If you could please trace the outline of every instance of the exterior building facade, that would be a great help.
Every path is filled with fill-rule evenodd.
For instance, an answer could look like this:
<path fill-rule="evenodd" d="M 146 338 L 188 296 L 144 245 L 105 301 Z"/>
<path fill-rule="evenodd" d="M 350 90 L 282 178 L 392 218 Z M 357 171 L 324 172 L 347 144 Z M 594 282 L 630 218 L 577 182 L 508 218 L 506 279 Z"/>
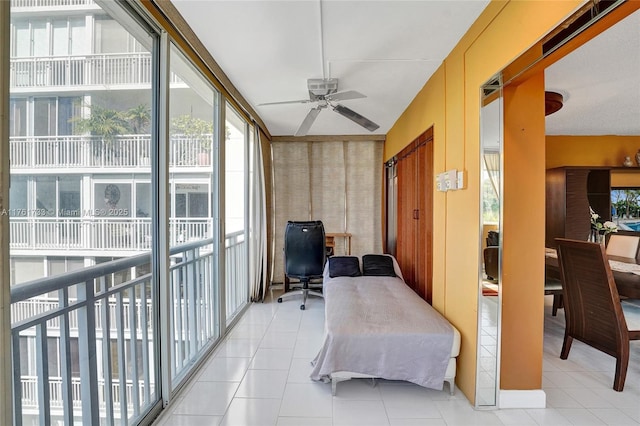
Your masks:
<path fill-rule="evenodd" d="M 162 351 L 158 346 L 160 293 L 157 278 L 164 273 L 170 286 L 165 307 L 171 339 L 165 350 L 170 361 L 171 389 L 176 387 L 220 334 L 225 323 L 230 322 L 248 301 L 247 194 L 249 148 L 253 146 L 253 127 L 222 98 L 173 43 L 168 44 L 171 71 L 164 80 L 157 67 L 159 40 L 133 11 L 114 3 L 88 0 L 11 0 L 10 127 L 10 205 L 4 213 L 10 217 L 10 263 L 12 340 L 14 369 L 14 424 L 86 424 L 87 418 L 108 424 L 140 419 L 158 399 L 161 377 L 157 370 Z M 158 142 L 157 85 L 165 83 L 170 97 L 167 142 Z M 224 254 L 216 247 L 218 213 L 224 205 Z M 154 238 L 168 243 L 167 257 L 160 260 Z M 164 177 L 167 195 L 159 194 L 158 175 Z M 164 172 L 153 169 L 159 158 L 166 158 Z M 228 191 L 219 190 L 219 176 L 226 176 Z M 23 289 L 28 295 L 14 298 L 15 289 Z M 166 220 L 162 221 L 161 206 L 166 208 Z M 223 268 L 217 261 L 227 258 Z"/>

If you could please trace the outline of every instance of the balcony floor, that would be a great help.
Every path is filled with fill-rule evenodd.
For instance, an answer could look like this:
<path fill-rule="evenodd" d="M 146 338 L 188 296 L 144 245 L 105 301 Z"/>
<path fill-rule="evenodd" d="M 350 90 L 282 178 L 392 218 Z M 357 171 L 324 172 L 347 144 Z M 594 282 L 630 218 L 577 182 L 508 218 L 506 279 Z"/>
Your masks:
<path fill-rule="evenodd" d="M 547 409 L 474 410 L 459 389 L 450 397 L 446 384 L 443 391 L 429 390 L 409 383 L 380 380 L 374 388 L 368 380 L 353 380 L 340 383 L 336 397 L 331 396 L 331 385 L 310 381 L 310 363 L 321 345 L 324 325 L 324 302 L 318 298 L 309 298 L 305 311 L 299 311 L 299 300 L 290 299 L 278 304 L 273 301 L 252 305 L 237 325 L 175 402 L 156 422 L 155 426 L 256 425 L 328 426 L 349 425 L 529 425 L 640 424 L 640 342 L 632 343 L 628 375 L 624 393 L 611 390 L 615 366 L 614 359 L 575 340 L 568 360 L 562 361 L 559 356 L 564 330 L 564 316 L 561 310 L 556 318 L 551 316 L 551 296 L 545 299 L 545 337 L 543 387 L 547 396 Z M 637 315 L 640 320 L 640 307 Z"/>

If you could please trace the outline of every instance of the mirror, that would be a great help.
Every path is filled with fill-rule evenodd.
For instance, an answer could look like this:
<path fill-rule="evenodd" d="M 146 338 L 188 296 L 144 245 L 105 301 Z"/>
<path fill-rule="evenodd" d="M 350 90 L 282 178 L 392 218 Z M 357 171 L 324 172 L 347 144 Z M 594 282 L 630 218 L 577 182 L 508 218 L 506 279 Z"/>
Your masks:
<path fill-rule="evenodd" d="M 480 117 L 480 181 L 481 185 L 480 244 L 480 258 L 478 312 L 478 346 L 476 388 L 476 407 L 496 406 L 499 386 L 499 351 L 501 268 L 501 258 L 502 236 L 500 232 L 502 212 L 502 114 L 501 80 L 499 76 L 492 79 L 482 87 Z"/>

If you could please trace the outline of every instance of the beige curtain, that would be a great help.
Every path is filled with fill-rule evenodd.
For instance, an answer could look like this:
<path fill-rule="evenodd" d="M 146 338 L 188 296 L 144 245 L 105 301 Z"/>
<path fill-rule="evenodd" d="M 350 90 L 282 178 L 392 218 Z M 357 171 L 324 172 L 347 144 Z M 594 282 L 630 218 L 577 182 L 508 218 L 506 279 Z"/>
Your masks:
<path fill-rule="evenodd" d="M 499 152 L 487 152 L 483 154 L 485 169 L 489 176 L 496 198 L 499 199 L 499 189 L 500 185 L 499 181 L 500 169 L 500 156 Z"/>
<path fill-rule="evenodd" d="M 326 233 L 352 233 L 352 255 L 358 256 L 369 253 L 380 253 L 382 249 L 381 218 L 383 158 L 383 141 L 340 141 L 336 142 L 272 142 L 274 219 L 271 282 L 278 283 L 283 282 L 283 260 L 284 232 L 287 220 L 322 220 Z M 346 254 L 347 246 L 342 239 L 336 239 L 336 254 Z"/>
<path fill-rule="evenodd" d="M 268 259 L 267 258 L 267 220 L 265 182 L 265 178 L 262 147 L 260 130 L 255 121 L 253 126 L 254 134 L 254 140 L 252 146 L 250 172 L 250 226 L 249 230 L 250 246 L 250 255 L 249 259 L 250 265 L 250 296 L 252 301 L 261 301 L 266 293 L 268 277 L 267 272 Z"/>

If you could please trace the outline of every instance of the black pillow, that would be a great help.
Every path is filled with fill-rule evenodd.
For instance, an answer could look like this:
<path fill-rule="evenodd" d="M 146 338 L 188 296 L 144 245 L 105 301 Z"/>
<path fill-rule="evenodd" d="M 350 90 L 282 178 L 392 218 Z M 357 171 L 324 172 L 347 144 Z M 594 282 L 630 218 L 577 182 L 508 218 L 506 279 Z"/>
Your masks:
<path fill-rule="evenodd" d="M 385 255 L 368 254 L 363 256 L 363 275 L 368 276 L 383 276 L 396 277 L 393 261 L 392 257 Z"/>
<path fill-rule="evenodd" d="M 361 276 L 361 273 L 359 263 L 359 259 L 354 256 L 332 256 L 328 258 L 329 266 L 329 274 L 331 278 L 344 276 L 349 277 L 354 277 Z"/>

